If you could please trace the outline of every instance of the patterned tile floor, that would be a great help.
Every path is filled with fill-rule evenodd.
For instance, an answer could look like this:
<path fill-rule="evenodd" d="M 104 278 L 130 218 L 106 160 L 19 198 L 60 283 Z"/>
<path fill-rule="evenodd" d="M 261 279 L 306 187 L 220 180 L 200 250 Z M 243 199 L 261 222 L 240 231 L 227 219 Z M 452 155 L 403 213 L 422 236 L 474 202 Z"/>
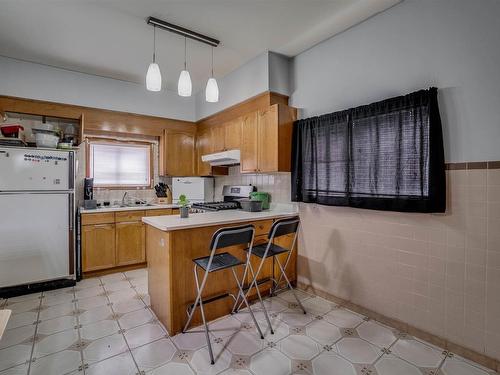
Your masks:
<path fill-rule="evenodd" d="M 429 344 L 396 331 L 320 298 L 300 292 L 300 297 L 307 311 L 306 315 L 299 311 L 292 295 L 286 292 L 265 301 L 276 331 L 273 336 L 266 331 L 264 340 L 259 339 L 248 312 L 244 311 L 211 323 L 213 346 L 217 364 L 210 366 L 204 334 L 198 327 L 188 334 L 169 337 L 148 306 L 147 270 L 136 270 L 82 281 L 74 288 L 16 297 L 0 303 L 14 311 L 6 332 L 0 343 L 0 375 L 15 374 L 45 375 L 76 374 L 132 375 L 136 374 L 165 375 L 209 374 L 256 375 L 308 374 L 327 375 L 486 375 L 495 373 Z M 256 316 L 263 329 L 267 328 L 262 311 L 255 304 Z"/>

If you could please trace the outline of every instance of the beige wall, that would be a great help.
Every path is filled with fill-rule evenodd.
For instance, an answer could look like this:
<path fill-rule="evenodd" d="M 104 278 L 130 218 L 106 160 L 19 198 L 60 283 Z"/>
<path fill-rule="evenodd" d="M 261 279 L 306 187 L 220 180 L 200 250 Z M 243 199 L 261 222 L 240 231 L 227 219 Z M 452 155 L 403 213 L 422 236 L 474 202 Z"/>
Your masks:
<path fill-rule="evenodd" d="M 446 214 L 410 214 L 304 204 L 300 203 L 301 229 L 298 270 L 300 281 L 330 294 L 343 298 L 392 318 L 398 319 L 424 330 L 500 360 L 500 169 L 447 170 L 448 192 L 448 210 Z"/>

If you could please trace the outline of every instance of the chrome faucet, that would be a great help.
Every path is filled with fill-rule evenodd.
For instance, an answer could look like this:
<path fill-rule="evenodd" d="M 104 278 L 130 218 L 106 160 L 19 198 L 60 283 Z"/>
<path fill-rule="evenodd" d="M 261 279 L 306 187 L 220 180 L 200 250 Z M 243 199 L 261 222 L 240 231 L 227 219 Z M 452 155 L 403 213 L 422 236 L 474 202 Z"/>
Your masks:
<path fill-rule="evenodd" d="M 122 206 L 125 206 L 125 199 L 127 195 L 128 192 L 126 191 L 123 195 L 121 203 Z"/>

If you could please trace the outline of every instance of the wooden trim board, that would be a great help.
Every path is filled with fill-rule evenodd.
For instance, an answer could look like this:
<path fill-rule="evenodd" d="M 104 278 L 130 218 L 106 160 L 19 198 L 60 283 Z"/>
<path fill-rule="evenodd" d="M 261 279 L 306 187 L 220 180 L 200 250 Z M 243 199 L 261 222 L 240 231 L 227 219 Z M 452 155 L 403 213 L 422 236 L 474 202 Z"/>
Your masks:
<path fill-rule="evenodd" d="M 13 112 L 57 117 L 78 120 L 84 115 L 84 124 L 85 132 L 89 132 L 103 134 L 111 132 L 118 133 L 145 135 L 151 136 L 160 137 L 165 129 L 181 129 L 191 133 L 196 133 L 196 123 L 187 121 L 131 113 L 66 104 L 38 100 L 6 96 L 0 96 L 0 113 L 7 112 Z"/>
<path fill-rule="evenodd" d="M 262 109 L 267 109 L 274 104 L 281 104 L 288 105 L 288 97 L 284 95 L 268 91 L 250 98 L 227 108 L 210 116 L 204 118 L 197 121 L 198 130 L 202 130 L 207 127 L 219 125 L 225 122 L 232 120 L 248 113 Z"/>

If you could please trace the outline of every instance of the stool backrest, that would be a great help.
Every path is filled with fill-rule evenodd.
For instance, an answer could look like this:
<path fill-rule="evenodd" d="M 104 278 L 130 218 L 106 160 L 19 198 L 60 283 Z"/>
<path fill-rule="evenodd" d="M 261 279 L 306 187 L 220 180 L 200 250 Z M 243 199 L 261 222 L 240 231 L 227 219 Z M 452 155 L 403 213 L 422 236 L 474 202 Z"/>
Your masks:
<path fill-rule="evenodd" d="M 268 239 L 272 240 L 271 239 L 292 233 L 296 233 L 299 225 L 300 221 L 299 217 L 295 217 L 291 218 L 287 218 L 275 221 L 271 227 L 268 235 Z"/>
<path fill-rule="evenodd" d="M 222 228 L 218 230 L 213 234 L 210 246 L 210 251 L 216 250 L 222 248 L 242 244 L 247 244 L 252 243 L 254 236 L 255 229 L 253 225 L 249 223 L 249 225 Z"/>

